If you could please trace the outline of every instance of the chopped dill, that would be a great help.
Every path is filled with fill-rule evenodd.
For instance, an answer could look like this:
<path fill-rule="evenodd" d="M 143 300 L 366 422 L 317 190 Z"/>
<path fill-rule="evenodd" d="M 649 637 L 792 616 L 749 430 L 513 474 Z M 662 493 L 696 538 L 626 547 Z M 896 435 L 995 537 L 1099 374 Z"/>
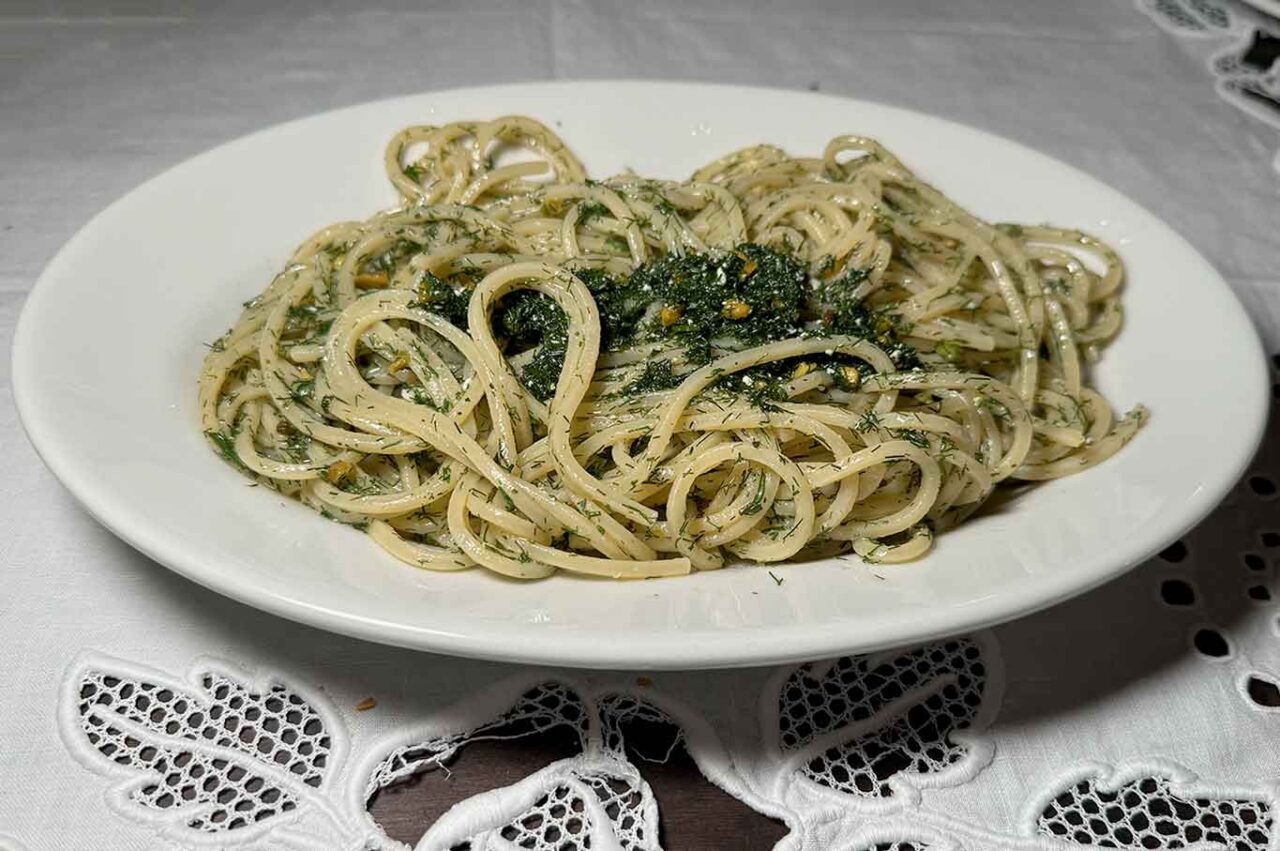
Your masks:
<path fill-rule="evenodd" d="M 742 510 L 742 514 L 751 515 L 756 514 L 763 510 L 764 503 L 766 496 L 766 477 L 762 474 L 757 472 L 753 474 L 756 484 L 756 488 L 753 494 L 752 499 Z"/>
<path fill-rule="evenodd" d="M 891 429 L 890 434 L 896 438 L 904 440 L 921 449 L 929 449 L 931 444 L 927 435 L 919 430 L 911 429 Z"/>
<path fill-rule="evenodd" d="M 248 468 L 244 464 L 237 452 L 235 445 L 235 435 L 229 435 L 223 432 L 211 429 L 204 432 L 205 436 L 211 441 L 221 456 L 228 462 L 239 469 L 248 472 Z"/>
<path fill-rule="evenodd" d="M 671 360 L 667 359 L 647 361 L 640 375 L 624 387 L 620 394 L 627 396 L 634 396 L 671 389 L 679 385 L 685 376 L 675 375 Z"/>

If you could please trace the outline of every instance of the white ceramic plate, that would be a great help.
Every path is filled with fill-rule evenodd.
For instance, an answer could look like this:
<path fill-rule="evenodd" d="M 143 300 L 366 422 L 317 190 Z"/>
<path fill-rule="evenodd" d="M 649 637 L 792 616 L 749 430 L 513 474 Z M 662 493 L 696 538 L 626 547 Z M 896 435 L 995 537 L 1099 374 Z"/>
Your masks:
<path fill-rule="evenodd" d="M 52 470 L 100 521 L 145 554 L 202 584 L 269 612 L 361 638 L 452 654 L 577 666 L 687 668 L 773 663 L 907 643 L 1012 618 L 1085 591 L 1149 556 L 1204 516 L 1235 482 L 1260 440 L 1266 396 L 1264 359 L 1254 331 L 1223 280 L 1187 243 L 1149 213 L 1097 181 L 1039 153 L 979 131 L 901 109 L 807 93 L 638 82 L 592 82 L 497 87 L 426 94 L 353 107 L 268 129 L 205 153 L 153 179 L 104 211 L 71 240 L 47 268 L 26 304 L 14 341 L 15 398 L 31 439 Z M 674 178 L 733 148 L 765 140 L 798 152 L 818 152 L 829 137 L 846 131 L 874 135 L 956 200 L 987 218 L 1079 226 L 1117 245 L 1129 267 L 1125 329 L 1097 372 L 1098 385 L 1120 410 L 1145 401 L 1152 422 L 1126 450 L 1097 469 L 1054 483 L 941 537 L 934 552 L 916 564 L 870 568 L 853 557 L 790 567 L 741 567 L 679 579 L 624 583 L 560 576 L 527 585 L 501 580 L 484 571 L 444 574 L 419 571 L 393 560 L 363 535 L 246 481 L 212 454 L 198 428 L 195 381 L 205 347 L 231 323 L 241 301 L 258 293 L 297 243 L 324 223 L 366 216 L 396 201 L 382 173 L 382 145 L 402 125 L 508 114 L 531 113 L 559 131 L 597 176 L 629 168 Z"/>

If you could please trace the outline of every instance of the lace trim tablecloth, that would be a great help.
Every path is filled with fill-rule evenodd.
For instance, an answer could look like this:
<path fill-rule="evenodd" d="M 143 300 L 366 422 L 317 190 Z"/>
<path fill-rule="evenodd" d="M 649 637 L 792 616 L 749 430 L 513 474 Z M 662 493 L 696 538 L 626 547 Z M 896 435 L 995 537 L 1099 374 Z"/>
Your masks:
<path fill-rule="evenodd" d="M 197 588 L 139 556 L 88 518 L 48 474 L 23 439 L 6 391 L 0 422 L 6 465 L 0 484 L 0 848 L 379 848 L 405 841 L 437 849 L 658 849 L 701 798 L 655 794 L 663 771 L 684 759 L 745 816 L 710 810 L 683 847 L 873 851 L 1112 848 L 1280 850 L 1280 612 L 1273 599 L 1280 548 L 1280 434 L 1274 426 L 1248 474 L 1208 521 L 1133 573 L 1079 599 L 1009 625 L 920 647 L 766 670 L 687 674 L 587 673 L 469 662 L 374 646 L 279 621 Z M 319 109 L 412 90 L 550 76 L 666 76 L 816 88 L 920 108 L 1009 135 L 1093 172 L 1164 216 L 1220 267 L 1253 315 L 1272 353 L 1280 350 L 1280 198 L 1276 23 L 1245 6 L 1202 0 L 1061 4 L 997 2 L 795 5 L 564 0 L 412 8 L 178 6 L 157 14 L 140 3 L 23 3 L 0 8 L 0 319 L 6 349 L 22 299 L 44 262 L 97 208 L 162 167 L 245 131 Z M 440 803 L 471 765 L 493 772 L 452 808 Z M 387 820 L 393 800 L 422 810 L 416 830 Z"/>

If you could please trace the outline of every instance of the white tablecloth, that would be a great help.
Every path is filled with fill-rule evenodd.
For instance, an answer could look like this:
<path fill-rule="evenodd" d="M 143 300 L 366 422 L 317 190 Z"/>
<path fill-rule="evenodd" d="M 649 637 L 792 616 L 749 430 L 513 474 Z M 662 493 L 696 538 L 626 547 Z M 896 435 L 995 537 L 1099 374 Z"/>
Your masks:
<path fill-rule="evenodd" d="M 269 617 L 196 587 L 137 554 L 89 518 L 38 461 L 16 422 L 7 359 L 0 366 L 0 756 L 0 847 L 125 849 L 201 845 L 352 848 L 383 841 L 364 804 L 370 792 L 465 742 L 468 732 L 507 711 L 541 722 L 584 726 L 585 754 L 451 812 L 423 841 L 436 848 L 476 835 L 471 847 L 521 847 L 504 825 L 541 806 L 545 824 L 565 824 L 554 803 L 575 800 L 597 847 L 653 848 L 657 812 L 610 734 L 624 719 L 659 711 L 676 720 L 707 777 L 792 828 L 784 848 L 1071 848 L 1084 844 L 1144 848 L 1280 849 L 1280 709 L 1268 707 L 1268 682 L 1280 682 L 1280 628 L 1270 595 L 1280 542 L 1280 507 L 1266 486 L 1280 478 L 1280 438 L 1275 435 L 1226 506 L 1175 550 L 1087 597 L 992 631 L 935 647 L 795 671 L 586 676 L 448 659 L 360 643 Z M 1280 136 L 1264 94 L 1276 79 L 1249 49 L 1257 17 L 1243 6 L 1204 0 L 1031 3 L 1008 0 L 886 3 L 533 0 L 521 3 L 226 4 L 10 0 L 0 5 L 0 344 L 6 349 L 26 292 L 59 246 L 94 213 L 144 179 L 208 147 L 269 124 L 368 99 L 451 86 L 532 79 L 635 76 L 816 88 L 920 109 L 1006 135 L 1095 174 L 1158 213 L 1215 263 L 1251 312 L 1272 353 L 1280 349 Z M 561 682 L 550 707 L 518 699 L 536 683 Z M 610 777 L 639 796 L 610 805 L 602 785 Z M 366 695 L 377 695 L 376 710 L 355 710 Z"/>

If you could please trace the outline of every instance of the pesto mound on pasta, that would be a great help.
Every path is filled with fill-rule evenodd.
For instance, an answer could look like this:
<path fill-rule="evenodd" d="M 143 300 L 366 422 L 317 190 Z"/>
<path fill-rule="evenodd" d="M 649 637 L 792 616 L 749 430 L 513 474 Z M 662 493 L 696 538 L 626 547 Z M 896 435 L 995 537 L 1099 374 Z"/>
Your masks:
<path fill-rule="evenodd" d="M 1078 472 L 1107 459 L 1135 435 L 1147 415 L 1140 407 L 1119 418 L 1088 382 L 1088 366 L 1121 328 L 1122 263 L 1110 247 L 1076 230 L 985 222 L 960 208 L 870 138 L 838 136 L 817 157 L 797 158 L 767 144 L 736 151 L 675 182 L 628 173 L 596 182 L 554 132 L 528 117 L 406 128 L 388 144 L 385 166 L 402 203 L 367 220 L 330 225 L 311 237 L 209 352 L 200 379 L 202 426 L 213 447 L 245 474 L 369 535 L 400 560 L 435 571 L 478 567 L 525 580 L 563 571 L 615 578 L 670 576 L 720 567 L 731 561 L 778 562 L 853 552 L 871 562 L 905 562 L 928 552 L 935 535 L 965 520 L 1004 482 L 1050 479 Z"/>

